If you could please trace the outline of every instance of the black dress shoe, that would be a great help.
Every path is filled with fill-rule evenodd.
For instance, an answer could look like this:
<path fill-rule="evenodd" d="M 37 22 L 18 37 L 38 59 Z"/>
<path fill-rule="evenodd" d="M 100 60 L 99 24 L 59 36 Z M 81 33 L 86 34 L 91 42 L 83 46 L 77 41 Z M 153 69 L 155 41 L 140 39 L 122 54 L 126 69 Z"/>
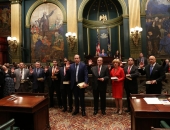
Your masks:
<path fill-rule="evenodd" d="M 66 112 L 67 110 L 68 109 L 63 109 L 62 112 Z"/>
<path fill-rule="evenodd" d="M 75 111 L 71 114 L 74 115 L 75 115 L 79 113 L 78 111 Z"/>
<path fill-rule="evenodd" d="M 98 111 L 94 111 L 93 115 L 97 115 Z"/>
<path fill-rule="evenodd" d="M 104 111 L 101 112 L 103 113 L 101 114 L 106 115 L 106 112 Z"/>
<path fill-rule="evenodd" d="M 71 113 L 72 111 L 72 109 L 69 109 L 68 112 Z"/>
<path fill-rule="evenodd" d="M 127 112 L 127 113 L 131 111 L 128 109 L 124 111 Z"/>
<path fill-rule="evenodd" d="M 86 115 L 85 111 L 82 111 L 82 116 L 86 116 Z"/>

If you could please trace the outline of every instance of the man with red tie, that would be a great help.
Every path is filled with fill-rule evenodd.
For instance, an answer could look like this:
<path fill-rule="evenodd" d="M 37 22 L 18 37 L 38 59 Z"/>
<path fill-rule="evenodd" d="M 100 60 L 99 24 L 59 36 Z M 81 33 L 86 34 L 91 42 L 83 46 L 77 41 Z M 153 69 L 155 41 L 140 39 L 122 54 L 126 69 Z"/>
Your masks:
<path fill-rule="evenodd" d="M 60 73 L 59 71 L 60 69 L 57 63 L 57 61 L 55 58 L 53 61 L 53 66 L 51 67 L 47 70 L 45 70 L 46 77 L 48 77 L 50 79 L 49 82 L 50 80 L 49 85 L 49 89 L 50 103 L 50 107 L 54 107 L 54 92 L 56 91 L 58 103 L 58 106 L 61 110 L 62 108 L 62 101 L 61 97 L 60 84 Z"/>
<path fill-rule="evenodd" d="M 137 78 L 139 75 L 138 69 L 134 64 L 134 59 L 130 57 L 128 60 L 128 65 L 124 67 L 124 72 L 126 77 L 124 81 L 124 87 L 126 92 L 127 104 L 127 110 L 124 112 L 130 112 L 130 99 L 129 101 L 130 94 L 137 94 L 138 92 L 138 87 Z"/>
<path fill-rule="evenodd" d="M 106 113 L 105 111 L 106 109 L 106 93 L 107 85 L 109 77 L 109 71 L 108 66 L 103 65 L 103 58 L 101 57 L 100 56 L 97 60 L 97 66 L 95 66 L 91 68 L 92 72 L 92 87 L 93 91 L 94 103 L 94 111 L 93 115 L 96 115 L 98 112 L 99 97 L 100 95 L 100 108 L 103 115 L 107 114 Z"/>
<path fill-rule="evenodd" d="M 70 63 L 67 58 L 64 58 L 64 66 L 60 68 L 60 75 L 61 79 L 60 82 L 60 86 L 62 97 L 63 108 L 65 108 L 61 111 L 64 112 L 68 111 L 67 110 L 67 100 L 68 98 L 68 103 L 69 107 L 68 112 L 72 112 L 73 106 L 72 108 L 73 102 L 73 96 L 72 91 L 70 87 L 70 80 L 71 76 L 69 68 L 70 68 Z"/>

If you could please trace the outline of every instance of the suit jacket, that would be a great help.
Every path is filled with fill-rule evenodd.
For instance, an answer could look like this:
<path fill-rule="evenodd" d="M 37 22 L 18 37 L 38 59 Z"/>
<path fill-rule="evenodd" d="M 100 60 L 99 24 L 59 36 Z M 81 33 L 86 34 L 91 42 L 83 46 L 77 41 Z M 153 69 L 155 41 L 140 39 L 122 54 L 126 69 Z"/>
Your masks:
<path fill-rule="evenodd" d="M 146 78 L 147 82 L 149 80 L 156 80 L 157 83 L 155 84 L 147 84 L 145 85 L 149 87 L 150 86 L 154 87 L 153 88 L 153 89 L 158 87 L 161 88 L 162 88 L 162 80 L 164 80 L 166 76 L 165 75 L 165 71 L 164 71 L 162 66 L 156 63 L 153 69 L 151 75 L 150 72 L 150 65 L 147 65 L 144 70 L 142 70 L 144 69 L 140 70 L 142 75 L 146 74 Z"/>
<path fill-rule="evenodd" d="M 64 67 L 61 67 L 60 70 L 60 88 L 63 89 L 64 89 L 64 86 L 63 81 L 70 81 L 70 77 L 71 77 L 69 68 L 67 71 L 66 69 L 66 75 L 64 75 Z"/>
<path fill-rule="evenodd" d="M 33 72 L 34 73 L 30 74 L 30 78 L 32 78 L 33 84 L 33 89 L 37 89 L 39 85 L 40 86 L 44 86 L 44 81 L 40 81 L 36 80 L 39 78 L 43 78 L 45 81 L 45 76 L 44 69 L 43 68 L 39 68 L 38 72 L 36 72 L 36 67 L 35 69 L 34 67 Z"/>
<path fill-rule="evenodd" d="M 15 89 L 18 89 L 20 87 L 21 77 L 21 69 L 19 69 L 21 68 L 17 69 L 14 71 L 15 79 L 16 77 Z M 28 80 L 29 74 L 29 70 L 25 68 L 23 68 L 24 74 L 24 80 Z M 26 85 L 26 84 L 25 83 L 25 85 Z"/>
<path fill-rule="evenodd" d="M 142 57 L 144 58 L 144 66 L 148 65 L 148 62 L 146 57 Z M 139 65 L 141 61 L 141 60 L 140 56 L 137 60 L 137 65 Z"/>
<path fill-rule="evenodd" d="M 53 82 L 51 81 L 56 82 L 56 86 L 59 82 L 60 84 L 60 69 L 57 65 L 57 67 L 59 70 L 59 72 L 54 74 L 54 76 L 57 76 L 58 80 L 53 80 L 51 79 L 53 66 L 52 67 L 51 66 L 45 74 L 47 78 L 48 77 L 50 79 L 49 81 L 49 85 L 50 87 L 52 83 Z"/>
<path fill-rule="evenodd" d="M 98 66 L 95 66 L 91 68 L 92 72 L 92 89 L 96 90 L 98 88 L 100 90 L 106 90 L 109 77 L 109 70 L 107 66 L 104 65 L 103 64 L 100 72 L 100 76 L 98 73 Z M 96 80 L 100 77 L 100 78 L 104 78 L 104 81 L 102 81 Z"/>
<path fill-rule="evenodd" d="M 139 76 L 138 67 L 134 65 L 133 65 L 131 69 L 129 74 L 132 76 L 129 78 L 132 78 L 132 80 L 130 80 L 125 77 L 125 79 L 124 84 L 125 90 L 126 88 L 133 89 L 134 87 L 138 87 L 137 78 Z M 127 73 L 128 75 L 128 66 L 125 66 L 124 69 L 125 76 L 126 76 Z"/>
<path fill-rule="evenodd" d="M 79 64 L 78 75 L 78 83 L 79 83 L 83 82 L 88 83 L 88 73 L 86 65 L 84 63 L 80 62 Z M 70 83 L 71 86 L 71 90 L 73 88 L 76 81 L 76 72 L 75 65 L 76 67 L 75 63 L 71 64 L 70 66 L 71 80 L 70 78 L 71 84 Z"/>
<path fill-rule="evenodd" d="M 5 81 L 5 77 L 4 72 L 1 68 L 0 70 L 0 85 L 1 87 L 4 86 Z"/>

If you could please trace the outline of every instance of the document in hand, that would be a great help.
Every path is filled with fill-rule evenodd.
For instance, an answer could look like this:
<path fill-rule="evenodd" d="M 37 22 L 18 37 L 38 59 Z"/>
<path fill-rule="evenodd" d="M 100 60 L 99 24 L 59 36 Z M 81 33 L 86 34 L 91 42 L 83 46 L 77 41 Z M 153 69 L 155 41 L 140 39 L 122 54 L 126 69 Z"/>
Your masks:
<path fill-rule="evenodd" d="M 85 82 L 80 82 L 82 83 L 78 83 L 77 86 L 82 89 L 82 88 L 86 88 L 87 86 L 88 85 L 84 86 Z"/>
<path fill-rule="evenodd" d="M 111 77 L 111 80 L 118 80 L 118 78 L 116 77 Z"/>

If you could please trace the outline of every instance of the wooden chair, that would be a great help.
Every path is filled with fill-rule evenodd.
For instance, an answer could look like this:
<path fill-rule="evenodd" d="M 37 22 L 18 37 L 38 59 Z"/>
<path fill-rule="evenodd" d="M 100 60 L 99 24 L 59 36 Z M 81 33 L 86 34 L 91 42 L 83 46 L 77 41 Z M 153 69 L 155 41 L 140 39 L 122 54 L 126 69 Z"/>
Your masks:
<path fill-rule="evenodd" d="M 21 130 L 17 127 L 12 126 L 15 124 L 15 120 L 13 119 L 12 119 L 8 121 L 2 125 L 0 125 L 0 130 Z"/>

